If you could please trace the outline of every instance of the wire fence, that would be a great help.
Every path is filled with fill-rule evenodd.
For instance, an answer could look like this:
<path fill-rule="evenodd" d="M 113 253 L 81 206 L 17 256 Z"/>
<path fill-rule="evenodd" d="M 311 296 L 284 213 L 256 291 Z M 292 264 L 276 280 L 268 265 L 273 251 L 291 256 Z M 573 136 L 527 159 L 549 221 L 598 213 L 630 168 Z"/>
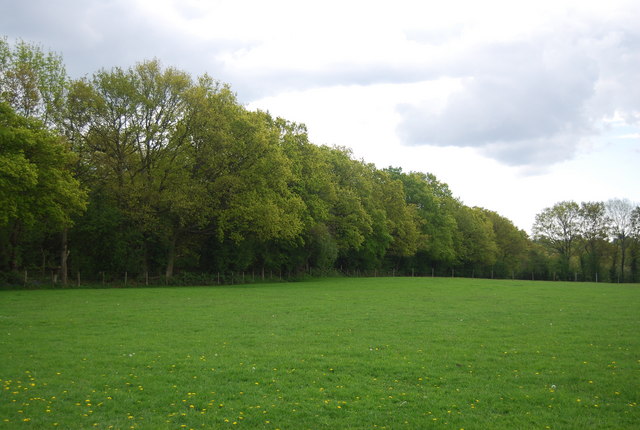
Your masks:
<path fill-rule="evenodd" d="M 269 270 L 231 271 L 210 273 L 190 272 L 180 272 L 170 277 L 162 274 L 115 272 L 100 272 L 96 274 L 84 274 L 80 271 L 69 273 L 65 284 L 59 270 L 25 270 L 20 273 L 13 273 L 10 278 L 0 282 L 0 287 L 7 288 L 23 287 L 28 289 L 61 288 L 123 288 L 169 286 L 213 286 L 279 282 L 293 282 L 316 278 L 339 277 L 357 277 L 361 278 L 372 277 L 435 277 L 531 280 L 620 283 L 622 279 L 603 279 L 598 273 L 588 276 L 576 272 L 562 276 L 556 273 L 517 272 L 505 273 L 497 273 L 492 270 L 461 269 L 451 268 L 421 270 L 413 269 L 403 270 L 393 269 L 322 269 L 312 268 L 303 270 Z"/>

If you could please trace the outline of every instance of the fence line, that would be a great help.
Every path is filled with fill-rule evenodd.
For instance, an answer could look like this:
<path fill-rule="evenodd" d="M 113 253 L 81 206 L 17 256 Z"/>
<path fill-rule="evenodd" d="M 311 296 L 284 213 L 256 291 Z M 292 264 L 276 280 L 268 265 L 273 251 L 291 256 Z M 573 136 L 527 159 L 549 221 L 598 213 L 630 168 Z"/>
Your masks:
<path fill-rule="evenodd" d="M 533 272 L 516 274 L 513 270 L 508 277 L 504 273 L 497 277 L 493 270 L 479 273 L 474 269 L 469 270 L 450 268 L 437 269 L 432 267 L 425 271 L 419 271 L 414 268 L 402 270 L 391 268 L 386 270 L 377 268 L 368 270 L 362 269 L 321 269 L 307 268 L 296 271 L 269 270 L 268 273 L 263 267 L 256 275 L 256 270 L 207 273 L 181 272 L 169 278 L 162 274 L 152 275 L 147 272 L 132 274 L 126 271 L 119 274 L 103 271 L 93 275 L 85 275 L 79 269 L 75 273 L 75 282 L 73 282 L 73 275 L 69 277 L 69 283 L 65 286 L 60 283 L 62 278 L 57 270 L 51 270 L 48 275 L 40 270 L 24 270 L 16 286 L 22 284 L 24 288 L 73 287 L 108 287 L 119 288 L 157 286 L 178 286 L 182 285 L 207 286 L 248 284 L 268 282 L 297 281 L 313 278 L 332 277 L 433 277 L 507 279 L 586 282 L 606 283 L 598 273 L 586 276 L 575 271 L 566 279 L 560 279 L 555 272 L 546 274 Z M 609 283 L 619 283 L 621 280 L 609 280 Z"/>

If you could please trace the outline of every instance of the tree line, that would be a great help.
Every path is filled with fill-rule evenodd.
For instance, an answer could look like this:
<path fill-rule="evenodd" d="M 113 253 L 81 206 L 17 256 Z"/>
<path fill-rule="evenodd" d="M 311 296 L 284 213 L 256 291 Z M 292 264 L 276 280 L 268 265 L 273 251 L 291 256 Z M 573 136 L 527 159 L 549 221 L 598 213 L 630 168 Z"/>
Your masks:
<path fill-rule="evenodd" d="M 606 202 L 585 202 L 563 201 L 537 214 L 533 228 L 534 239 L 555 254 L 555 269 L 566 278 L 580 273 L 583 279 L 591 281 L 606 280 L 613 282 L 639 281 L 638 266 L 640 254 L 640 207 L 625 199 L 612 199 Z"/>
<path fill-rule="evenodd" d="M 259 111 L 250 111 L 240 104 L 230 87 L 205 75 L 194 78 L 184 71 L 162 65 L 159 60 L 143 61 L 130 68 L 103 69 L 86 78 L 69 79 L 61 56 L 21 40 L 13 45 L 0 38 L 0 283 L 23 283 L 23 272 L 55 276 L 63 285 L 69 282 L 69 273 L 95 280 L 106 274 L 127 274 L 133 279 L 151 275 L 170 283 L 196 274 L 233 273 L 326 274 L 336 272 L 549 279 L 575 279 L 609 281 L 638 281 L 639 209 L 626 200 L 612 200 L 606 204 L 562 202 L 538 214 L 531 238 L 506 218 L 485 208 L 469 207 L 454 196 L 448 186 L 433 175 L 391 167 L 383 169 L 354 158 L 347 148 L 316 145 L 309 141 L 306 126 Z"/>

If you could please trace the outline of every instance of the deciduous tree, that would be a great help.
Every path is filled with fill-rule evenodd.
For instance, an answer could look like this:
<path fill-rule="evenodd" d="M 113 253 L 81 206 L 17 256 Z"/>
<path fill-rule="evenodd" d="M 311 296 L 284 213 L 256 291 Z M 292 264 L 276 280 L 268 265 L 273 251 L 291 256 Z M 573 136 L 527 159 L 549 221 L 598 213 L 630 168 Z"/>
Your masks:
<path fill-rule="evenodd" d="M 470 208 L 464 205 L 460 204 L 455 212 L 455 217 L 458 229 L 457 254 L 459 262 L 475 271 L 476 268 L 480 269 L 494 265 L 497 258 L 498 249 L 492 224 L 480 208 Z"/>
<path fill-rule="evenodd" d="M 401 168 L 389 168 L 385 170 L 394 178 L 398 179 L 402 182 L 407 205 L 415 209 L 418 219 L 419 240 L 416 253 L 418 266 L 421 270 L 429 270 L 435 265 L 448 266 L 456 260 L 456 251 L 454 245 L 454 239 L 457 229 L 456 223 L 453 213 L 453 208 L 457 205 L 446 185 L 438 181 L 434 175 L 417 172 L 403 173 Z"/>
<path fill-rule="evenodd" d="M 575 249 L 576 240 L 579 236 L 580 228 L 579 208 L 578 204 L 572 201 L 562 201 L 549 208 L 546 208 L 540 213 L 536 215 L 535 222 L 533 228 L 534 238 L 559 254 L 561 261 L 561 269 L 565 276 L 568 276 L 570 267 L 570 261 Z"/>
<path fill-rule="evenodd" d="M 584 274 L 595 280 L 601 270 L 600 266 L 606 240 L 609 234 L 609 219 L 607 216 L 604 203 L 600 202 L 582 202 L 579 211 L 579 230 L 585 252 L 583 260 L 587 264 L 584 264 L 586 270 L 583 270 Z"/>
<path fill-rule="evenodd" d="M 493 211 L 483 209 L 482 211 L 492 225 L 496 244 L 496 271 L 498 276 L 506 277 L 510 277 L 521 270 L 521 266 L 526 257 L 529 244 L 527 233 L 519 229 L 508 219 Z"/>
<path fill-rule="evenodd" d="M 4 269 L 15 270 L 18 266 L 20 238 L 26 229 L 36 228 L 46 231 L 55 231 L 71 225 L 73 215 L 84 211 L 86 203 L 86 194 L 71 174 L 71 165 L 74 159 L 74 154 L 70 152 L 63 139 L 49 130 L 39 121 L 16 114 L 7 103 L 0 103 L 0 228 L 4 244 L 3 248 L 8 249 L 2 265 Z"/>
<path fill-rule="evenodd" d="M 45 52 L 41 46 L 23 41 L 18 41 L 13 47 L 8 43 L 6 38 L 0 38 L 0 100 L 6 102 L 14 109 L 17 114 L 30 118 L 36 118 L 42 121 L 46 127 L 51 128 L 57 127 L 61 119 L 67 82 L 68 80 L 61 55 L 51 52 Z"/>
<path fill-rule="evenodd" d="M 633 228 L 633 215 L 634 207 L 628 199 L 612 199 L 606 202 L 606 209 L 607 215 L 610 220 L 610 229 L 611 235 L 620 250 L 620 269 L 619 274 L 621 282 L 624 282 L 625 276 L 625 266 L 627 250 L 631 239 Z"/>

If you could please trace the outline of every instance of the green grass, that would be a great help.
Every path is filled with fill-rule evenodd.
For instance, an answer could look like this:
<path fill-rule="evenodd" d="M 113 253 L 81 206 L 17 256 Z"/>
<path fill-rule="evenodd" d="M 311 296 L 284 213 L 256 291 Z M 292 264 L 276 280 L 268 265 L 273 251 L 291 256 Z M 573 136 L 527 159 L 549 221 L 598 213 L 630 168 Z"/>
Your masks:
<path fill-rule="evenodd" d="M 367 278 L 249 286 L 138 289 L 0 291 L 0 429 L 43 428 L 88 429 L 172 429 L 191 428 L 306 429 L 443 428 L 450 429 L 523 428 L 640 429 L 640 285 L 624 285 L 427 278 Z"/>

